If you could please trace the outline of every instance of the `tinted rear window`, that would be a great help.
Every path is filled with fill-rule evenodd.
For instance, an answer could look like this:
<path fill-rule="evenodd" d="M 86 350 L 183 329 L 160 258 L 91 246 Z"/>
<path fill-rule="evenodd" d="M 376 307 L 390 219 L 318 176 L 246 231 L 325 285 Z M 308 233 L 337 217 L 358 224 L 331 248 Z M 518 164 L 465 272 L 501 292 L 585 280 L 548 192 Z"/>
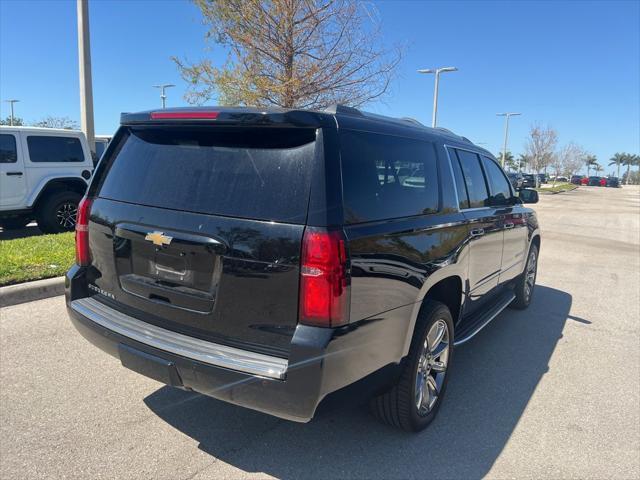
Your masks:
<path fill-rule="evenodd" d="M 106 173 L 98 195 L 104 198 L 149 206 L 208 214 L 296 223 L 305 223 L 310 185 L 310 172 L 314 154 L 316 133 L 313 129 L 279 129 L 179 128 L 154 128 L 130 129 L 120 143 Z"/>
<path fill-rule="evenodd" d="M 345 219 L 347 223 L 357 223 L 432 213 L 438 210 L 439 196 L 437 162 L 434 144 L 426 141 L 372 133 L 343 130 L 340 135 L 341 157 Z"/>
<path fill-rule="evenodd" d="M 84 162 L 84 156 L 81 144 L 79 139 L 74 137 L 37 135 L 39 136 L 28 136 L 27 140 L 30 162 L 37 162 L 56 163 L 59 162 Z"/>
<path fill-rule="evenodd" d="M 471 208 L 481 208 L 489 205 L 489 196 L 483 173 L 480 164 L 480 160 L 477 154 L 464 150 L 456 149 L 461 167 L 463 171 L 469 199 L 469 204 Z"/>
<path fill-rule="evenodd" d="M 483 155 L 482 159 L 491 190 L 491 205 L 506 205 L 510 203 L 511 199 L 511 192 L 510 185 L 502 170 L 495 161 Z"/>

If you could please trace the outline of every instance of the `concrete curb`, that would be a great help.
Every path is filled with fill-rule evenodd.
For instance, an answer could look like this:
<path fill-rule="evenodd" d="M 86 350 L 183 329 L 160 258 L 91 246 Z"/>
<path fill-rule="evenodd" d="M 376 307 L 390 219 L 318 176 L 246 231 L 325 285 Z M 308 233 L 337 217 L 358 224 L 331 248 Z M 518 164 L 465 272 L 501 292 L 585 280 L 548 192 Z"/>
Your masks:
<path fill-rule="evenodd" d="M 0 287 L 0 307 L 4 307 L 28 302 L 64 294 L 64 282 L 65 276 L 53 278 Z"/>
<path fill-rule="evenodd" d="M 575 187 L 570 189 L 557 191 L 551 191 L 547 192 L 543 191 L 538 191 L 539 194 L 548 195 L 554 195 L 564 193 L 568 193 L 576 190 L 579 187 Z"/>

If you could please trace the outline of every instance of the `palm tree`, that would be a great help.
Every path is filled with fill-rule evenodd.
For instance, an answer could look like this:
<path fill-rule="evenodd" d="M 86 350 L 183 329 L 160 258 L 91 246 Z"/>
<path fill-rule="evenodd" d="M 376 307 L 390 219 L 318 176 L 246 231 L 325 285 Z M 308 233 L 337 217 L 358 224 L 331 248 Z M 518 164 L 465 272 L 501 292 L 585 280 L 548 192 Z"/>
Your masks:
<path fill-rule="evenodd" d="M 617 167 L 617 177 L 620 178 L 620 168 L 621 164 L 624 164 L 625 158 L 628 154 L 620 153 L 615 153 L 613 157 L 610 159 L 609 166 L 616 165 Z"/>
<path fill-rule="evenodd" d="M 595 166 L 598 165 L 596 156 L 594 155 L 587 155 L 584 160 L 585 164 L 587 167 L 587 176 L 589 176 L 590 172 L 590 168 Z"/>
<path fill-rule="evenodd" d="M 520 172 L 529 164 L 530 160 L 528 156 L 524 154 L 520 154 L 518 160 L 517 158 L 517 162 L 518 172 Z"/>
<path fill-rule="evenodd" d="M 515 164 L 514 158 L 512 153 L 509 151 L 507 151 L 504 159 L 501 157 L 503 157 L 503 153 L 501 152 L 498 156 L 498 158 L 503 166 L 511 170 L 514 168 Z"/>
<path fill-rule="evenodd" d="M 599 163 L 598 164 L 597 162 L 594 166 L 595 173 L 597 174 L 604 169 L 603 168 Z"/>
<path fill-rule="evenodd" d="M 626 182 L 627 186 L 629 183 L 630 171 L 630 167 L 640 165 L 640 155 L 623 153 L 623 159 L 622 164 L 627 166 L 626 173 Z"/>

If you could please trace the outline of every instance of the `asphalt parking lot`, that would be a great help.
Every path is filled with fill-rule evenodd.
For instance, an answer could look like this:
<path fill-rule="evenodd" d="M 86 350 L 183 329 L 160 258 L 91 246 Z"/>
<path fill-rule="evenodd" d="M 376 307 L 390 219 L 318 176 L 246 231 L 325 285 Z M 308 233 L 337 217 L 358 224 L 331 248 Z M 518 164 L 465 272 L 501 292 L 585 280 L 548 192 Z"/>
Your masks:
<path fill-rule="evenodd" d="M 69 324 L 61 297 L 5 308 L 0 313 L 0 478 L 81 478 L 182 479 L 272 477 L 284 479 L 326 478 L 640 478 L 640 192 L 637 187 L 610 189 L 585 187 L 567 194 L 542 196 L 536 208 L 543 231 L 538 286 L 529 311 L 505 311 L 472 341 L 457 350 L 446 400 L 435 423 L 420 435 L 409 435 L 377 423 L 364 408 L 349 403 L 328 406 L 309 424 L 291 423 L 194 394 L 172 389 L 129 371 L 80 337 Z"/>

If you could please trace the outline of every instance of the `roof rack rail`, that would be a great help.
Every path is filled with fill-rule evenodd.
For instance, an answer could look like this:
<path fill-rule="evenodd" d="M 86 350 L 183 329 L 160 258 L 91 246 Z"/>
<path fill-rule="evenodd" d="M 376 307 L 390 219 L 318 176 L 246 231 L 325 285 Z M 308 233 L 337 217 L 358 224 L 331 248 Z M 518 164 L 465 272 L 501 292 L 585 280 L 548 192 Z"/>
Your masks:
<path fill-rule="evenodd" d="M 418 120 L 411 117 L 402 117 L 401 120 L 417 125 L 423 127 L 425 126 L 422 122 L 418 121 Z"/>
<path fill-rule="evenodd" d="M 322 110 L 327 113 L 336 114 L 340 113 L 361 116 L 363 116 L 362 112 L 358 109 L 354 107 L 350 107 L 345 105 L 339 104 L 333 104 Z"/>

